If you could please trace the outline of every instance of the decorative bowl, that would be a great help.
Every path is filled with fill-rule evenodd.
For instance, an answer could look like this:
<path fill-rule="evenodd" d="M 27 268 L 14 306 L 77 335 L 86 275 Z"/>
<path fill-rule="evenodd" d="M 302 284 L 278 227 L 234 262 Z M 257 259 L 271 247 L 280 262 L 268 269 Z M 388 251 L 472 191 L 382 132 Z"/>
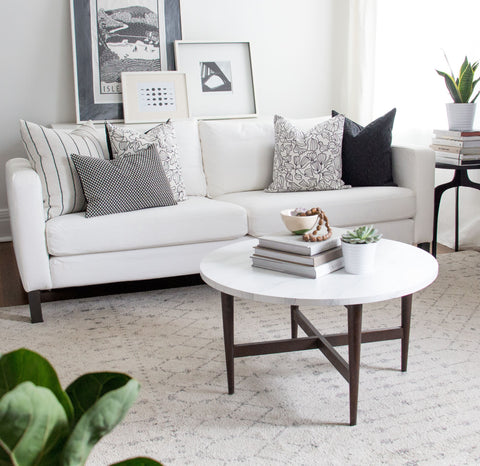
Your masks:
<path fill-rule="evenodd" d="M 294 234 L 298 235 L 302 235 L 308 232 L 313 229 L 316 225 L 318 219 L 318 215 L 304 216 L 298 216 L 294 214 L 295 209 L 287 209 L 280 212 L 281 217 L 287 229 Z"/>

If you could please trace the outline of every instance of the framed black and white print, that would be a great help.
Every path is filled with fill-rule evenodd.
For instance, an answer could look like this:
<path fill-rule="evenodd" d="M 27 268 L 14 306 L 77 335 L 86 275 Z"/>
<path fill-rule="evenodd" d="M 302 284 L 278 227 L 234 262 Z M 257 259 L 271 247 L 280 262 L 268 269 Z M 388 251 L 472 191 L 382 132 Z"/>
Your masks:
<path fill-rule="evenodd" d="M 186 73 L 187 90 L 190 113 L 192 117 L 208 119 L 225 118 L 254 117 L 257 113 L 255 98 L 250 46 L 250 42 L 204 42 L 175 40 L 175 57 L 177 70 Z"/>
<path fill-rule="evenodd" d="M 181 38 L 181 25 L 179 0 L 71 0 L 72 40 L 73 48 L 76 109 L 76 121 L 80 122 L 88 120 L 97 121 L 109 120 L 121 121 L 123 117 L 121 72 L 175 70 L 173 41 Z"/>
<path fill-rule="evenodd" d="M 186 118 L 189 116 L 186 89 L 185 74 L 179 72 L 168 71 L 164 72 L 122 72 L 122 86 L 124 117 L 125 123 L 144 123 L 165 121 L 169 118 Z"/>

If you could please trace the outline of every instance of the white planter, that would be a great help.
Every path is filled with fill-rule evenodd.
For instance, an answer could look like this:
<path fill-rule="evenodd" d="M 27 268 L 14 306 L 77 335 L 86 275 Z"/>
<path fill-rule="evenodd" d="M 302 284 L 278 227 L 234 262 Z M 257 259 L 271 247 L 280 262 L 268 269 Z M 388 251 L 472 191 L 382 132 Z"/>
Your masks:
<path fill-rule="evenodd" d="M 448 122 L 450 130 L 454 130 L 471 131 L 473 128 L 473 124 L 475 116 L 476 107 L 476 103 L 447 103 L 446 105 Z"/>
<path fill-rule="evenodd" d="M 347 243 L 342 241 L 341 245 L 343 254 L 345 271 L 352 274 L 363 274 L 370 273 L 374 268 L 377 243 L 359 244 L 355 244 Z"/>

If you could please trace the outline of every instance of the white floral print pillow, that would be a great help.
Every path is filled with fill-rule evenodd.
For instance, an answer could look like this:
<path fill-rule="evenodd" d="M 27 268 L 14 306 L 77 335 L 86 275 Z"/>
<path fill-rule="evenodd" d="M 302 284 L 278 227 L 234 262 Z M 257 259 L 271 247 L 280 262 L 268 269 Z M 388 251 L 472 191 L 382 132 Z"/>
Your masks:
<path fill-rule="evenodd" d="M 306 132 L 297 128 L 290 122 L 281 116 L 275 115 L 274 120 L 274 131 L 275 137 L 273 171 L 273 181 L 264 191 L 269 192 L 283 192 L 328 190 L 341 189 L 347 187 L 341 178 L 342 174 L 342 144 L 344 123 L 345 119 L 343 115 L 338 115 L 324 122 L 318 124 Z"/>

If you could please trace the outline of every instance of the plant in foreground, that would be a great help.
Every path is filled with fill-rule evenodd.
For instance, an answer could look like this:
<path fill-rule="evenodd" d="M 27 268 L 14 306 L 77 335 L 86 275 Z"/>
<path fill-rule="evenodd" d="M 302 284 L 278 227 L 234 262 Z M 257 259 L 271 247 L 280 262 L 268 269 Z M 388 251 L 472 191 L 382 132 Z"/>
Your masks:
<path fill-rule="evenodd" d="M 0 438 L 0 465 L 22 466 L 26 465 L 71 466 L 83 465 L 95 444 L 122 420 L 138 395 L 140 384 L 126 374 L 109 372 L 89 373 L 80 377 L 70 384 L 65 391 L 61 387 L 55 370 L 47 360 L 37 353 L 26 349 L 19 349 L 0 356 Z M 126 465 L 147 466 L 161 464 L 149 458 L 132 458 L 115 464 Z"/>
<path fill-rule="evenodd" d="M 378 242 L 382 236 L 378 231 L 372 224 L 368 226 L 361 226 L 357 228 L 352 231 L 348 231 L 342 235 L 341 240 L 347 243 L 354 244 L 365 244 Z"/>

